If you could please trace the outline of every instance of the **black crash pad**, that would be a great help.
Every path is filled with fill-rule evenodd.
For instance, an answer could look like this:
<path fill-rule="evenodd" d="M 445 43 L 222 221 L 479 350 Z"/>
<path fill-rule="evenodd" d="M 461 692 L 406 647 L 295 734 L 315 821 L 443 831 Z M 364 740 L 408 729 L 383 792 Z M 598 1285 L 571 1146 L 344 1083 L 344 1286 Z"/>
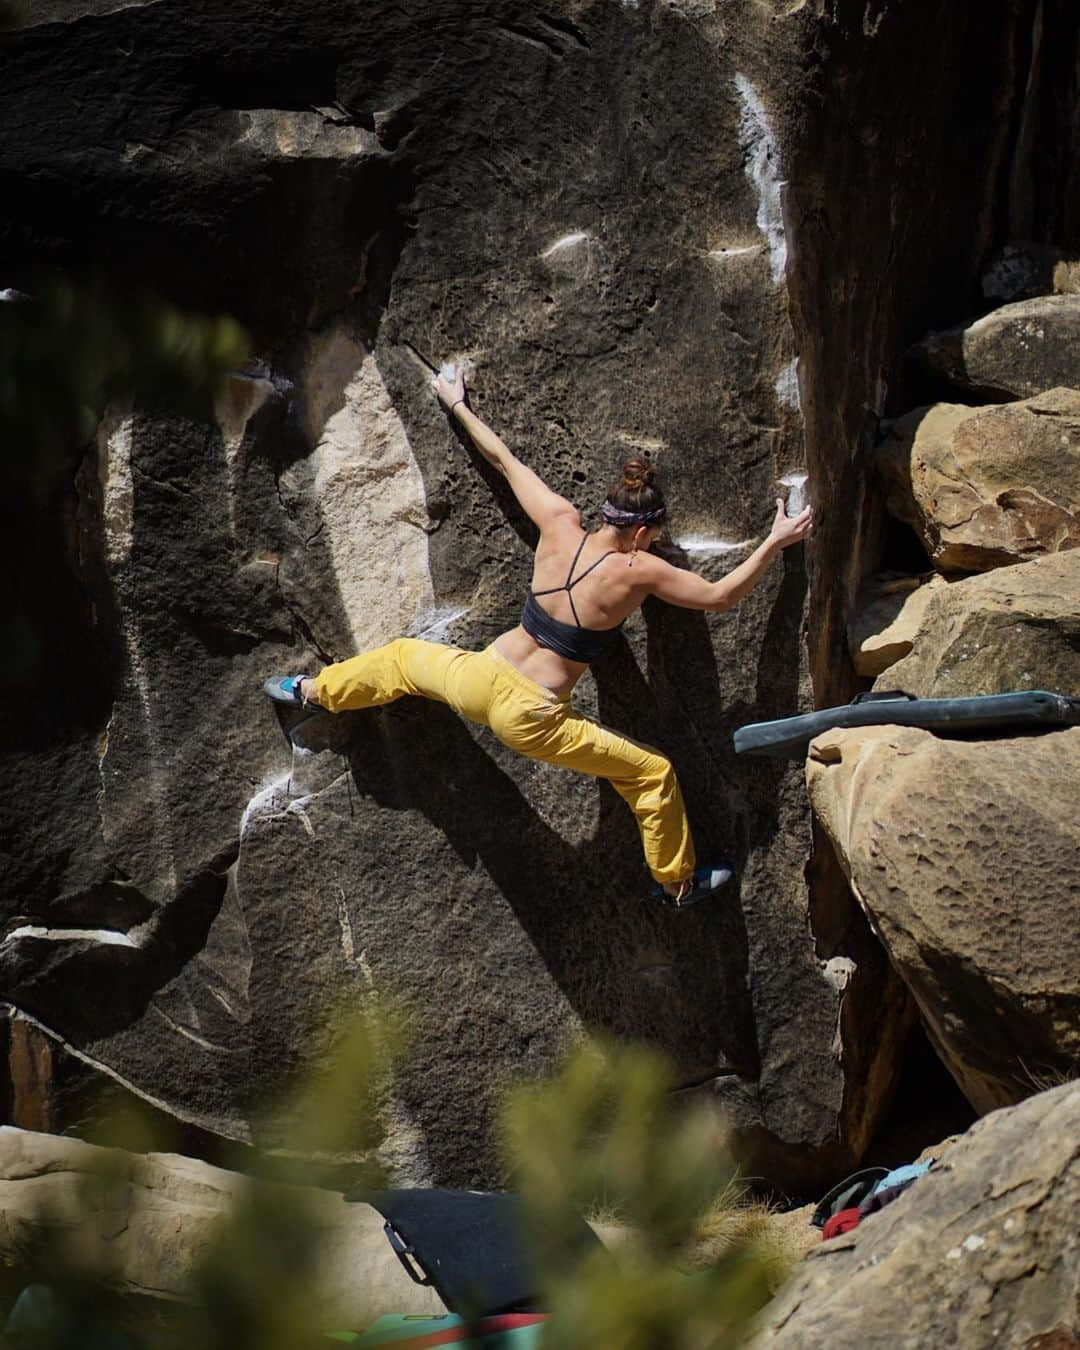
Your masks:
<path fill-rule="evenodd" d="M 1044 691 L 1022 691 L 983 696 L 921 699 L 901 691 L 861 693 L 852 703 L 774 721 L 749 724 L 734 731 L 735 750 L 740 754 L 798 759 L 805 757 L 810 740 L 828 729 L 890 724 L 924 728 L 937 734 L 1034 729 L 1080 724 L 1080 698 Z"/>
<path fill-rule="evenodd" d="M 353 1194 L 349 1198 L 367 1203 L 384 1215 L 387 1237 L 412 1279 L 433 1286 L 448 1310 L 469 1317 L 536 1310 L 539 1284 L 523 1236 L 523 1206 L 518 1196 L 442 1189 L 405 1189 Z M 574 1238 L 582 1253 L 601 1244 L 590 1227 L 580 1219 Z"/>

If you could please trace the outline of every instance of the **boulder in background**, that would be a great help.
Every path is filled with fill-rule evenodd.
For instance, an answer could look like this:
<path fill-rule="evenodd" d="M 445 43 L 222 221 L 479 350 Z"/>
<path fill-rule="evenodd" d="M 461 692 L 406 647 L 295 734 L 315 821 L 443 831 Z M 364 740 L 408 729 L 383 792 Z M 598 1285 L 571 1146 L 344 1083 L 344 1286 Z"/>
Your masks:
<path fill-rule="evenodd" d="M 385 1237 L 383 1216 L 368 1204 L 348 1202 L 338 1192 L 262 1182 L 176 1154 L 139 1154 L 4 1126 L 0 1130 L 0 1261 L 17 1265 L 37 1240 L 59 1234 L 87 1258 L 92 1252 L 101 1279 L 117 1292 L 180 1300 L 192 1294 L 192 1276 L 214 1239 L 216 1230 L 256 1186 L 274 1191 L 283 1205 L 300 1207 L 322 1242 L 317 1268 L 320 1303 L 326 1314 L 326 1326 L 361 1326 L 382 1313 L 438 1313 L 446 1309 L 433 1289 L 410 1280 Z"/>
<path fill-rule="evenodd" d="M 976 1111 L 984 1112 L 1019 1101 L 1049 1076 L 1076 1074 L 1080 1066 L 1080 830 L 1075 811 L 1075 785 L 1080 779 L 1080 728 L 985 742 L 945 740 L 923 730 L 885 726 L 826 733 L 812 742 L 806 773 L 812 803 L 877 934 L 915 1000 L 932 1043 Z"/>
<path fill-rule="evenodd" d="M 1007 244 L 991 261 L 981 279 L 982 292 L 987 298 L 1003 303 L 1049 294 L 1075 294 L 1080 292 L 1080 263 L 1074 255 L 1054 246 L 1031 241 Z"/>
<path fill-rule="evenodd" d="M 953 583 L 930 596 L 911 653 L 898 661 L 876 682 L 880 688 L 901 688 L 923 698 L 993 694 L 1035 688 L 1070 694 L 1080 690 L 1080 551 L 1070 550 Z"/>
<path fill-rule="evenodd" d="M 912 351 L 921 365 L 963 391 L 1009 399 L 1025 398 L 1059 386 L 1080 388 L 1080 295 L 1069 294 L 1038 297 L 1005 305 L 972 322 L 926 336 Z"/>
<path fill-rule="evenodd" d="M 923 621 L 930 598 L 947 584 L 943 578 L 935 575 L 926 580 L 919 577 L 871 577 L 862 585 L 857 611 L 848 631 L 849 648 L 856 673 L 863 677 L 876 677 L 910 652 Z"/>
<path fill-rule="evenodd" d="M 977 572 L 1080 545 L 1080 391 L 1060 387 L 1019 403 L 980 409 L 946 403 L 914 411 L 893 424 L 876 457 L 886 482 L 888 510 L 915 529 L 936 567 L 947 572 Z"/>

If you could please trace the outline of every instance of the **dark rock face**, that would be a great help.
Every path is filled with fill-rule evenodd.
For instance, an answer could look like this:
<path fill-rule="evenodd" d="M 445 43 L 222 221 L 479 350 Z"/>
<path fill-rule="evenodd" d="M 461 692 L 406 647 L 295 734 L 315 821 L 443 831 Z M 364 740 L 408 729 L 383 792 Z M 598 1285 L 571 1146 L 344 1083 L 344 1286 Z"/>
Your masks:
<path fill-rule="evenodd" d="M 1075 1143 L 1080 1135 L 1080 1090 L 1073 1082 L 982 1119 L 918 1182 L 885 1209 L 866 1218 L 855 1230 L 824 1244 L 807 1260 L 766 1313 L 761 1331 L 750 1343 L 755 1347 L 816 1347 L 822 1344 L 854 1348 L 878 1344 L 911 1347 L 957 1344 L 975 1350 L 1003 1344 L 1019 1347 L 1074 1346 L 1080 1333 L 1077 1297 L 1080 1261 L 1074 1213 L 1080 1200 L 1080 1170 Z"/>
<path fill-rule="evenodd" d="M 1 993 L 98 1067 L 182 1119 L 235 1138 L 250 1135 L 254 1099 L 318 1053 L 331 1005 L 392 988 L 417 1010 L 418 1032 L 389 1126 L 402 1176 L 462 1184 L 493 1180 L 492 1112 L 508 1077 L 542 1071 L 583 1027 L 655 1040 L 675 1054 L 685 1078 L 734 1109 L 757 1173 L 809 1186 L 854 1160 L 886 1103 L 905 998 L 850 895 L 827 888 L 808 903 L 804 870 L 812 838 L 800 772 L 733 760 L 731 729 L 805 706 L 809 693 L 802 630 L 809 578 L 792 554 L 734 614 L 710 617 L 649 605 L 580 689 L 580 706 L 673 755 L 702 852 L 734 856 L 741 881 L 723 903 L 675 921 L 640 902 L 645 880 L 631 817 L 608 788 L 522 760 L 431 704 L 280 725 L 258 690 L 268 672 L 309 668 L 408 630 L 476 647 L 514 623 L 530 567 L 530 528 L 513 502 L 449 432 L 404 341 L 473 363 L 476 407 L 556 489 L 593 509 L 626 451 L 651 450 L 663 473 L 677 541 L 706 575 L 720 575 L 768 525 L 776 480 L 801 473 L 804 392 L 821 529 L 810 658 L 820 694 L 847 678 L 840 604 L 862 471 L 850 465 L 886 371 L 919 332 L 927 287 L 873 332 L 853 368 L 851 332 L 868 332 L 862 276 L 880 272 L 881 220 L 910 211 L 885 271 L 894 298 L 927 258 L 919 195 L 949 157 L 936 141 L 916 174 L 896 174 L 896 147 L 927 144 L 946 97 L 902 92 L 852 149 L 851 114 L 926 27 L 886 5 L 871 34 L 857 5 L 779 10 L 672 6 L 332 3 L 161 3 L 113 10 L 53 3 L 5 42 L 0 181 L 14 206 L 0 227 L 15 286 L 40 262 L 100 266 L 194 308 L 232 311 L 253 330 L 263 365 L 229 390 L 214 424 L 117 407 L 8 539 L 33 564 L 9 611 L 22 655 L 9 680 L 5 817 Z M 973 195 L 946 225 L 972 255 L 958 292 L 1005 225 L 986 206 L 974 250 L 969 237 L 985 169 L 1003 154 L 1001 50 L 1018 89 L 1033 6 L 1001 3 L 975 20 L 945 5 L 933 59 L 978 73 L 965 98 Z M 867 157 L 896 184 L 871 206 L 864 193 Z M 846 218 L 843 258 L 827 211 Z M 1047 6 L 1064 44 L 1073 20 Z M 841 97 L 836 65 L 860 76 Z"/>

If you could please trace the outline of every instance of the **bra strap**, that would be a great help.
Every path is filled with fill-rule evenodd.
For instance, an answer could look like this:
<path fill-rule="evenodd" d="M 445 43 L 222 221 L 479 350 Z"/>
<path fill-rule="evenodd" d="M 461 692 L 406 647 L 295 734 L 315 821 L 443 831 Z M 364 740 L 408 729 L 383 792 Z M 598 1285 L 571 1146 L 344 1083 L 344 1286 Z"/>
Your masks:
<path fill-rule="evenodd" d="M 568 592 L 574 583 L 573 578 L 574 570 L 580 557 L 588 538 L 588 534 L 583 532 L 582 538 L 570 566 L 564 587 Z"/>

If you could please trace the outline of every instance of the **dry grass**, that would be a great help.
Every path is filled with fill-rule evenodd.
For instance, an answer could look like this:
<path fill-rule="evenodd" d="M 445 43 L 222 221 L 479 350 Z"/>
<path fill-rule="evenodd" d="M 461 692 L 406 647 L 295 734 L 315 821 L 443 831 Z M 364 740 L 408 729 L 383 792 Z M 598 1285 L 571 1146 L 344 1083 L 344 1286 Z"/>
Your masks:
<path fill-rule="evenodd" d="M 1071 1082 L 1077 1081 L 1077 1073 L 1050 1066 L 1029 1065 L 1021 1058 L 1019 1062 L 1025 1080 L 1036 1093 L 1044 1092 Z"/>
<path fill-rule="evenodd" d="M 766 1262 L 770 1271 L 770 1282 L 775 1289 L 806 1254 L 820 1243 L 820 1233 L 808 1223 L 813 1206 L 785 1212 L 752 1197 L 744 1187 L 734 1182 L 699 1222 L 694 1243 L 686 1254 L 687 1265 L 696 1270 L 720 1263 L 734 1248 L 748 1246 L 755 1249 Z"/>
<path fill-rule="evenodd" d="M 784 1211 L 753 1197 L 748 1187 L 736 1178 L 732 1180 L 697 1224 L 693 1240 L 683 1252 L 679 1264 L 689 1271 L 702 1270 L 718 1265 L 737 1248 L 752 1247 L 764 1261 L 769 1271 L 770 1285 L 775 1290 L 807 1254 L 821 1243 L 821 1234 L 808 1222 L 814 1206 L 808 1205 L 796 1210 Z M 633 1232 L 614 1209 L 597 1209 L 590 1214 L 589 1222 L 606 1246 L 616 1250 L 624 1242 L 633 1241 Z"/>

